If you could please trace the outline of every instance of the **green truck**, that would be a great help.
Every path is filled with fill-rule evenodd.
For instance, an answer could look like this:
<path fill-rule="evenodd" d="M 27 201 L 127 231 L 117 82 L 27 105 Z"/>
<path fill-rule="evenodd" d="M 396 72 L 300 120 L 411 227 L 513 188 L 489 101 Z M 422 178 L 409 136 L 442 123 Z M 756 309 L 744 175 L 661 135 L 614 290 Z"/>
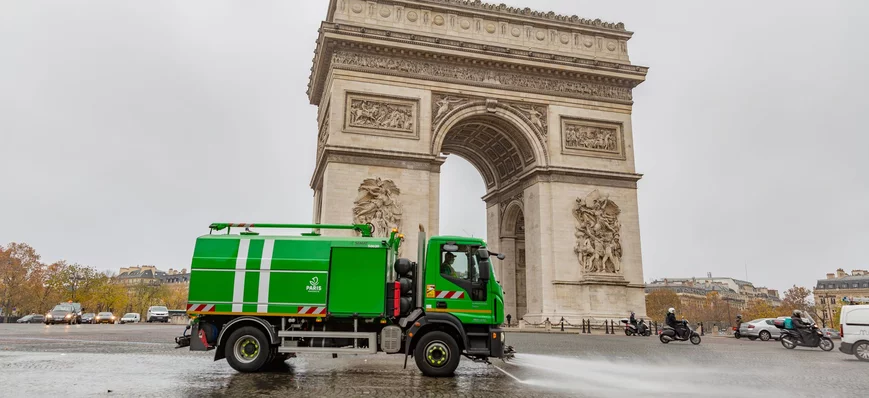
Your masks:
<path fill-rule="evenodd" d="M 490 358 L 510 359 L 514 350 L 505 344 L 503 290 L 495 279 L 491 260 L 505 256 L 488 251 L 484 241 L 476 238 L 439 236 L 426 240 L 424 229 L 420 227 L 418 262 L 396 256 L 404 236 L 394 229 L 385 237 L 373 237 L 371 225 L 286 224 L 255 224 L 217 223 L 209 225 L 210 233 L 197 238 L 192 260 L 187 309 L 191 320 L 184 334 L 175 339 L 179 348 L 189 346 L 192 351 L 215 350 L 215 360 L 225 359 L 238 372 L 259 372 L 301 353 L 346 354 L 375 354 L 379 352 L 404 355 L 404 367 L 411 355 L 424 376 L 452 376 L 462 355 L 477 362 L 489 363 Z M 298 235 L 261 235 L 250 228 L 263 229 L 311 229 Z M 323 229 L 355 230 L 357 237 L 327 237 L 320 234 Z"/>

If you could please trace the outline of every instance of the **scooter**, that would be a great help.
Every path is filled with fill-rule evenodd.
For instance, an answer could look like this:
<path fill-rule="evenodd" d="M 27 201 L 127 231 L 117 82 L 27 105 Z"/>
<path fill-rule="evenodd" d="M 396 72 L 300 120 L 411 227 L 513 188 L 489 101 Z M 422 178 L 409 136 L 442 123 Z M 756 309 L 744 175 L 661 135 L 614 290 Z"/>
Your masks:
<path fill-rule="evenodd" d="M 689 341 L 695 345 L 699 345 L 701 342 L 701 337 L 690 325 L 687 321 L 683 319 L 682 322 L 685 330 L 681 336 L 677 333 L 675 329 L 669 326 L 665 326 L 660 334 L 659 338 L 662 343 L 666 344 L 672 341 Z"/>
<path fill-rule="evenodd" d="M 620 321 L 625 324 L 625 332 L 626 336 L 631 336 L 638 335 L 647 337 L 651 335 L 651 331 L 649 327 L 645 324 L 644 320 L 640 320 L 636 326 L 630 323 L 629 319 L 621 319 Z"/>
<path fill-rule="evenodd" d="M 780 340 L 782 345 L 787 349 L 793 349 L 799 346 L 813 348 L 819 347 L 824 351 L 831 351 L 834 347 L 833 341 L 828 337 L 823 334 L 816 324 L 811 324 L 811 333 L 815 334 L 816 338 L 809 342 L 804 341 L 801 333 L 797 330 L 781 328 L 782 334 Z"/>

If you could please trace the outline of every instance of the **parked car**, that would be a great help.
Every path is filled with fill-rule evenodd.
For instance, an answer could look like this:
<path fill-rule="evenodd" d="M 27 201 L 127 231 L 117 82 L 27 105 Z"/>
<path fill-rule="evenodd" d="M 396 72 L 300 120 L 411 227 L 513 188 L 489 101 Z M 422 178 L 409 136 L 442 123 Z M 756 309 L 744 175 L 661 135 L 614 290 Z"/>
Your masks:
<path fill-rule="evenodd" d="M 840 323 L 840 332 L 842 340 L 840 347 L 840 352 L 850 355 L 854 355 L 861 361 L 869 362 L 869 305 L 846 305 L 841 308 Z"/>
<path fill-rule="evenodd" d="M 51 324 L 66 323 L 72 325 L 81 322 L 81 305 L 78 303 L 67 302 L 69 303 L 61 303 L 57 305 L 45 315 L 44 324 Z"/>
<path fill-rule="evenodd" d="M 136 313 L 127 313 L 120 319 L 119 323 L 123 324 L 128 323 L 139 323 L 140 321 L 140 314 Z"/>
<path fill-rule="evenodd" d="M 753 341 L 759 338 L 763 341 L 767 341 L 771 339 L 777 340 L 781 338 L 781 330 L 774 325 L 774 318 L 761 318 L 746 322 L 741 324 L 739 330 L 741 337 L 747 337 L 748 339 Z"/>
<path fill-rule="evenodd" d="M 81 317 L 81 323 L 84 324 L 90 324 L 94 323 L 95 314 L 93 313 L 83 313 Z"/>
<path fill-rule="evenodd" d="M 44 322 L 45 319 L 43 315 L 37 314 L 31 314 L 21 318 L 16 321 L 18 323 L 40 323 Z"/>
<path fill-rule="evenodd" d="M 160 322 L 168 323 L 169 319 L 169 311 L 167 307 L 163 306 L 150 306 L 146 314 L 146 322 L 150 323 L 159 321 Z"/>
<path fill-rule="evenodd" d="M 840 333 L 838 330 L 831 328 L 822 328 L 821 331 L 822 332 L 824 336 L 828 337 L 831 339 L 840 339 L 841 337 Z"/>
<path fill-rule="evenodd" d="M 110 312 L 99 312 L 94 319 L 94 323 L 96 324 L 100 324 L 105 323 L 112 324 L 116 323 L 116 318 L 114 314 Z"/>

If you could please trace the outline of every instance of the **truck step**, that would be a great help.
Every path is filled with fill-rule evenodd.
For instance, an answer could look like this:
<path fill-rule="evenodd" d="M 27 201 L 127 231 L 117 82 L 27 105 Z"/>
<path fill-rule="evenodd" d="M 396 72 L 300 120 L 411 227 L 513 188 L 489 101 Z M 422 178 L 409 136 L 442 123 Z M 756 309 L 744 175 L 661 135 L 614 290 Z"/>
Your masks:
<path fill-rule="evenodd" d="M 350 332 L 328 331 L 278 331 L 278 337 L 285 338 L 349 338 L 363 340 L 368 340 L 365 342 L 368 347 L 360 347 L 356 348 L 348 347 L 316 347 L 282 346 L 278 348 L 278 352 L 283 353 L 356 353 L 377 354 L 377 333 L 371 332 Z"/>
<path fill-rule="evenodd" d="M 472 337 L 470 336 L 477 337 L 486 337 L 490 334 L 489 333 L 483 332 L 466 332 L 467 336 Z"/>
<path fill-rule="evenodd" d="M 360 348 L 325 347 L 278 347 L 278 353 L 329 353 L 336 354 L 340 353 L 355 354 L 376 354 L 377 352 L 376 346 L 370 346 L 372 347 Z"/>
<path fill-rule="evenodd" d="M 377 333 L 371 332 L 351 332 L 329 331 L 278 331 L 278 337 L 295 337 L 318 338 L 351 338 L 368 339 L 372 342 L 376 342 Z"/>

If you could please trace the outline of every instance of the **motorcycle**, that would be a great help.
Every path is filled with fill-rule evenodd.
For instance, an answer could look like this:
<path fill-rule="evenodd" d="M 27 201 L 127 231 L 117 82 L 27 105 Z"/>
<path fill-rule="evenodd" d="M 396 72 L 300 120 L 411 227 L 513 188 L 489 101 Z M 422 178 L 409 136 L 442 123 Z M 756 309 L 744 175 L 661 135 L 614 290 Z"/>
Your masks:
<path fill-rule="evenodd" d="M 637 325 L 630 323 L 629 319 L 621 319 L 620 321 L 625 324 L 625 332 L 626 336 L 631 336 L 638 335 L 647 337 L 651 335 L 651 329 L 645 324 L 644 320 L 640 320 Z"/>
<path fill-rule="evenodd" d="M 682 323 L 684 327 L 683 335 L 680 336 L 675 329 L 669 326 L 665 326 L 659 336 L 660 341 L 665 344 L 669 343 L 671 341 L 689 341 L 695 345 L 699 345 L 701 342 L 701 337 L 690 325 L 687 321 L 683 319 Z"/>
<path fill-rule="evenodd" d="M 822 331 L 813 323 L 810 329 L 815 338 L 808 342 L 804 340 L 802 334 L 797 330 L 791 329 L 779 328 L 782 332 L 780 340 L 782 345 L 787 349 L 793 349 L 799 346 L 813 348 L 820 348 L 824 351 L 829 351 L 833 350 L 834 346 L 833 340 L 824 335 Z"/>

